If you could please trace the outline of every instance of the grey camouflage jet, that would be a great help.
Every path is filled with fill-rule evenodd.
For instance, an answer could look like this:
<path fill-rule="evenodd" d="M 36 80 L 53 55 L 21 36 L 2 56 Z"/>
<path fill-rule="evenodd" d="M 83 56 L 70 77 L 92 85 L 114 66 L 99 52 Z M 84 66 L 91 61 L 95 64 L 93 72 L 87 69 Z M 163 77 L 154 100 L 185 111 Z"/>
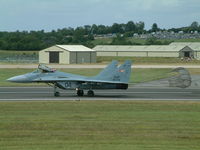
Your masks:
<path fill-rule="evenodd" d="M 83 96 L 84 94 L 84 90 L 88 90 L 87 95 L 90 96 L 94 96 L 94 94 L 93 90 L 96 89 L 128 89 L 128 83 L 130 78 L 131 70 L 131 61 L 125 61 L 125 63 L 120 66 L 118 66 L 118 62 L 114 60 L 114 61 L 110 64 L 103 70 L 97 75 L 92 77 L 88 77 L 74 74 L 62 72 L 56 70 L 40 64 L 37 70 L 33 71 L 33 72 L 22 75 L 12 77 L 8 79 L 7 80 L 11 82 L 24 83 L 30 83 L 34 82 L 41 83 L 46 83 L 49 85 L 54 87 L 54 96 L 60 96 L 60 94 L 58 90 L 58 88 L 66 90 L 70 89 L 76 90 L 78 96 Z"/>

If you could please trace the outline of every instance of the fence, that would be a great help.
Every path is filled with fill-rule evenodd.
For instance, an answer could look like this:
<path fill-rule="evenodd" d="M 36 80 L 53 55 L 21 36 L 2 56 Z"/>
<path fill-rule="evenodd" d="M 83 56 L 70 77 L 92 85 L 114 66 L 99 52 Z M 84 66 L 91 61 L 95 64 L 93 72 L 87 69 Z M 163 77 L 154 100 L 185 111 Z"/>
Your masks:
<path fill-rule="evenodd" d="M 38 63 L 39 61 L 38 55 L 32 55 L 34 54 L 30 55 L 27 55 L 29 54 L 23 55 L 23 54 L 21 55 L 0 55 L 0 62 L 7 63 Z"/>

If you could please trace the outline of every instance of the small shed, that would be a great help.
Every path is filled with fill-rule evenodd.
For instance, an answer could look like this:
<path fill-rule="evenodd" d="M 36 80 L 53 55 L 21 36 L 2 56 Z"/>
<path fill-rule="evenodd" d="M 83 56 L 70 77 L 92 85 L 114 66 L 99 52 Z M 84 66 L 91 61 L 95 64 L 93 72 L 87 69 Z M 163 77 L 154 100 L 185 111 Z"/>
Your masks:
<path fill-rule="evenodd" d="M 90 63 L 95 63 L 96 61 L 96 51 L 86 47 L 82 45 L 56 45 L 40 51 L 39 54 L 39 63 L 43 63 L 47 64 L 51 63 L 64 64 L 73 64 Z"/>
<path fill-rule="evenodd" d="M 192 51 L 188 50 L 184 50 L 183 52 L 184 53 L 180 55 L 186 56 L 190 56 L 188 57 L 194 58 L 198 60 L 200 60 L 200 42 L 174 42 L 169 45 L 174 46 L 186 46 L 188 49 L 188 46 L 191 50 L 192 48 Z"/>

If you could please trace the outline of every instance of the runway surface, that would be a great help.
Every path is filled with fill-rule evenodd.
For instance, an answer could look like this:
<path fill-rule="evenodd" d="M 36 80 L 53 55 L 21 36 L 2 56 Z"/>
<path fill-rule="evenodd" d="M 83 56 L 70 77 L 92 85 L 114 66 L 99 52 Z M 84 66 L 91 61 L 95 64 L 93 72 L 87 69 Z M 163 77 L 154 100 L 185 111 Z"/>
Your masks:
<path fill-rule="evenodd" d="M 54 97 L 53 94 L 53 88 L 49 87 L 0 87 L 0 101 L 4 101 L 31 100 L 200 100 L 200 89 L 198 88 L 181 89 L 177 88 L 162 87 L 131 87 L 127 90 L 94 90 L 95 94 L 95 97 L 89 97 L 86 95 L 87 91 L 85 91 L 85 96 L 81 97 L 78 97 L 75 90 L 60 90 L 62 96 L 58 97 Z"/>

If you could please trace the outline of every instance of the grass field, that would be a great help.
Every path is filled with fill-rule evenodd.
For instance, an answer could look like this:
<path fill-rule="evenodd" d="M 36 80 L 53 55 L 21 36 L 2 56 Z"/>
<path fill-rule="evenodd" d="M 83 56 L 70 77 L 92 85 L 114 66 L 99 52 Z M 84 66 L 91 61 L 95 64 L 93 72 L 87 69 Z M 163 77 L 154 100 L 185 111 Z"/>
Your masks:
<path fill-rule="evenodd" d="M 17 102 L 0 102 L 0 149 L 5 150 L 78 150 L 130 150 L 128 149 L 140 150 L 199 150 L 200 146 L 200 102 L 178 101 L 56 101 L 49 102 L 45 101 L 30 102 Z"/>
<path fill-rule="evenodd" d="M 136 83 L 148 81 L 160 79 L 164 78 L 169 76 L 169 73 L 171 69 L 133 69 L 132 72 L 130 82 L 132 83 Z M 11 78 L 10 77 L 27 73 L 33 71 L 33 69 L 0 69 L 0 86 L 30 86 L 41 85 L 45 85 L 43 84 L 36 84 L 38 83 L 32 84 L 26 84 L 12 83 L 5 80 L 9 78 Z M 102 69 L 60 69 L 60 71 L 77 74 L 88 76 L 93 76 L 98 74 Z"/>
<path fill-rule="evenodd" d="M 97 63 L 107 63 L 113 60 L 118 60 L 120 62 L 124 62 L 126 60 L 132 60 L 133 64 L 148 65 L 152 64 L 153 65 L 163 64 L 168 65 L 178 64 L 183 65 L 200 65 L 200 61 L 199 60 L 195 60 L 195 59 L 189 61 L 187 60 L 181 60 L 180 58 L 176 58 L 160 57 L 122 57 L 102 56 L 104 57 L 98 56 L 97 59 Z"/>

